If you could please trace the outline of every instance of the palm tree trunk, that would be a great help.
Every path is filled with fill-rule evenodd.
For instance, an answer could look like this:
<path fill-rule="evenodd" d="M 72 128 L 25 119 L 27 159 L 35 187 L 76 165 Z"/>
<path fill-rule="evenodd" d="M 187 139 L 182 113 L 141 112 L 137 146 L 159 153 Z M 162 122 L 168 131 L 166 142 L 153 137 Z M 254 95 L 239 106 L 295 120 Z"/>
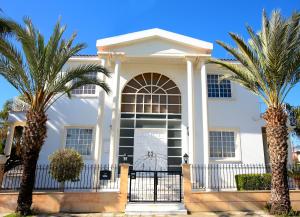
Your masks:
<path fill-rule="evenodd" d="M 264 118 L 266 121 L 266 131 L 267 141 L 269 148 L 270 159 L 272 174 L 272 180 L 271 197 L 269 202 L 271 214 L 285 214 L 289 212 L 291 208 L 289 193 L 287 174 L 287 168 L 288 146 L 287 142 L 288 136 L 288 132 L 286 124 L 287 120 L 287 115 L 281 107 L 277 108 L 271 107 L 265 112 Z"/>
<path fill-rule="evenodd" d="M 16 211 L 23 215 L 27 215 L 31 213 L 32 198 L 32 194 L 34 186 L 35 178 L 35 172 L 40 150 L 43 144 L 46 137 L 46 124 L 47 118 L 44 112 L 32 111 L 34 110 L 29 110 L 26 115 L 27 120 L 27 124 L 25 127 L 23 137 L 23 153 L 22 151 L 23 159 L 23 171 L 19 193 L 17 210 Z"/>

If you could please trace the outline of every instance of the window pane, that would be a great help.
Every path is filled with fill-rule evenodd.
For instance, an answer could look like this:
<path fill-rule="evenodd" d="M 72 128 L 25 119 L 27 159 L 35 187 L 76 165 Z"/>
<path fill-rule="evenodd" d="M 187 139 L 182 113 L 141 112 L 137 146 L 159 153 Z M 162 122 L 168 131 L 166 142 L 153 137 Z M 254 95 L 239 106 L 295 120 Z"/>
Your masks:
<path fill-rule="evenodd" d="M 174 96 L 170 95 L 169 97 L 168 95 L 168 103 L 171 104 L 180 104 L 180 96 Z"/>
<path fill-rule="evenodd" d="M 180 94 L 180 91 L 178 87 L 174 87 L 176 88 L 172 88 L 168 90 L 167 91 L 168 94 Z"/>
<path fill-rule="evenodd" d="M 168 139 L 168 147 L 181 147 L 181 139 Z"/>
<path fill-rule="evenodd" d="M 143 95 L 137 95 L 137 103 L 143 103 Z"/>
<path fill-rule="evenodd" d="M 166 121 L 162 120 L 163 121 L 146 120 L 137 120 L 136 123 L 136 128 L 166 128 Z"/>
<path fill-rule="evenodd" d="M 224 131 L 213 131 L 209 132 L 210 152 L 210 157 L 235 157 L 235 137 L 234 132 Z"/>
<path fill-rule="evenodd" d="M 160 105 L 160 113 L 166 113 L 167 109 L 166 110 L 166 105 Z"/>
<path fill-rule="evenodd" d="M 133 104 L 122 104 L 121 107 L 121 111 L 124 112 L 134 112 L 134 109 L 135 105 Z"/>
<path fill-rule="evenodd" d="M 161 86 L 166 83 L 169 79 L 169 78 L 163 75 L 162 75 L 157 85 L 160 86 Z"/>
<path fill-rule="evenodd" d="M 121 120 L 121 128 L 134 128 L 134 120 Z"/>
<path fill-rule="evenodd" d="M 134 139 L 132 138 L 120 138 L 119 145 L 120 146 L 133 146 L 134 144 Z"/>
<path fill-rule="evenodd" d="M 175 138 L 173 137 L 177 138 L 180 138 L 181 136 L 181 130 L 168 130 L 168 137 L 171 138 Z"/>
<path fill-rule="evenodd" d="M 220 83 L 220 97 L 231 97 L 231 84 L 229 80 L 221 80 Z"/>
<path fill-rule="evenodd" d="M 152 113 L 159 113 L 159 105 L 152 105 Z"/>
<path fill-rule="evenodd" d="M 229 98 L 232 96 L 231 91 L 231 83 L 229 80 L 225 79 L 220 79 L 221 76 L 216 74 L 211 74 L 207 75 L 208 96 L 209 97 L 216 98 L 220 97 L 221 98 Z"/>
<path fill-rule="evenodd" d="M 136 107 L 136 112 L 141 113 L 143 113 L 143 104 L 137 104 Z"/>
<path fill-rule="evenodd" d="M 180 113 L 181 112 L 180 109 L 180 105 L 168 105 L 168 112 L 171 113 Z"/>
<path fill-rule="evenodd" d="M 135 115 L 133 114 L 121 114 L 121 118 L 134 118 Z"/>
<path fill-rule="evenodd" d="M 133 155 L 133 147 L 120 147 L 119 150 L 119 155 L 123 155 L 127 154 L 128 155 Z"/>
<path fill-rule="evenodd" d="M 120 132 L 120 137 L 134 137 L 134 129 L 121 129 Z"/>
<path fill-rule="evenodd" d="M 180 157 L 168 157 L 168 165 L 180 165 L 182 162 L 182 158 Z"/>
<path fill-rule="evenodd" d="M 154 104 L 159 103 L 159 95 L 152 95 L 152 103 L 156 103 Z"/>
<path fill-rule="evenodd" d="M 144 112 L 147 113 L 151 113 L 151 105 L 144 105 Z"/>
<path fill-rule="evenodd" d="M 135 103 L 135 96 L 133 95 L 123 94 L 122 97 L 122 102 L 125 103 L 123 102 L 128 103 Z"/>
<path fill-rule="evenodd" d="M 144 102 L 145 103 L 151 103 L 151 95 L 145 95 Z"/>
<path fill-rule="evenodd" d="M 143 75 L 147 84 L 150 85 L 151 83 L 151 73 L 144 73 Z"/>
<path fill-rule="evenodd" d="M 66 142 L 65 146 L 68 148 L 70 148 L 74 149 L 80 153 L 82 155 L 89 155 L 91 154 L 91 150 L 93 139 L 93 131 L 94 130 L 90 129 L 71 128 L 67 129 Z"/>
<path fill-rule="evenodd" d="M 139 89 L 142 87 L 135 79 L 132 79 L 132 80 L 128 82 L 128 85 L 134 88 Z"/>
<path fill-rule="evenodd" d="M 180 156 L 181 158 L 181 148 L 168 148 L 168 156 Z"/>
<path fill-rule="evenodd" d="M 95 94 L 96 86 L 97 85 L 84 85 L 80 87 L 73 90 L 72 89 L 72 94 Z M 86 77 L 92 78 L 96 78 L 97 77 L 97 73 L 95 72 L 91 72 L 87 74 Z M 73 82 L 75 83 L 79 81 L 79 79 L 75 79 Z"/>
<path fill-rule="evenodd" d="M 168 128 L 171 129 L 181 129 L 181 121 L 169 121 L 168 124 Z"/>

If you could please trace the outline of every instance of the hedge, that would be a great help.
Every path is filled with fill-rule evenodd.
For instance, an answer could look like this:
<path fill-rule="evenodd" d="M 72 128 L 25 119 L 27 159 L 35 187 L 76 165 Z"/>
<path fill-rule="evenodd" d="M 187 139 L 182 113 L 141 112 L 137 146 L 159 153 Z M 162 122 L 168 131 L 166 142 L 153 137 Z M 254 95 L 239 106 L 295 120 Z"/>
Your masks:
<path fill-rule="evenodd" d="M 265 173 L 267 174 L 240 174 L 235 176 L 236 183 L 237 189 L 238 191 L 249 190 L 270 190 L 271 188 L 271 174 L 269 173 Z"/>

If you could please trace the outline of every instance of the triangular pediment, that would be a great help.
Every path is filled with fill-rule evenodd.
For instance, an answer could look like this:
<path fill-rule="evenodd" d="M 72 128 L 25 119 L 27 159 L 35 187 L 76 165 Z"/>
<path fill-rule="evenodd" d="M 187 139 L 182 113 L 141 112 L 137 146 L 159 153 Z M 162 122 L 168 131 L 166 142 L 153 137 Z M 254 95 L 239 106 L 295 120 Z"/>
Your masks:
<path fill-rule="evenodd" d="M 175 56 L 195 54 L 211 54 L 213 46 L 211 43 L 203 41 L 186 36 L 174 33 L 159 29 L 152 29 L 123 35 L 97 40 L 97 46 L 98 52 L 123 52 L 127 54 L 125 55 L 132 56 Z"/>

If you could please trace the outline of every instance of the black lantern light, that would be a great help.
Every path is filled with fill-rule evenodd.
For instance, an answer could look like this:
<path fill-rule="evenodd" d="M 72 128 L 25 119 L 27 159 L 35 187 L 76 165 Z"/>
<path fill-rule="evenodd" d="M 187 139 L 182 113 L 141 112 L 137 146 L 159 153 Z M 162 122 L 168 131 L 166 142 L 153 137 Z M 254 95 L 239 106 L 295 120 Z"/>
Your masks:
<path fill-rule="evenodd" d="M 123 162 L 126 163 L 127 163 L 128 157 L 129 156 L 125 153 L 123 156 Z"/>
<path fill-rule="evenodd" d="M 186 152 L 183 156 L 184 163 L 187 164 L 189 159 L 189 157 L 187 153 Z"/>

